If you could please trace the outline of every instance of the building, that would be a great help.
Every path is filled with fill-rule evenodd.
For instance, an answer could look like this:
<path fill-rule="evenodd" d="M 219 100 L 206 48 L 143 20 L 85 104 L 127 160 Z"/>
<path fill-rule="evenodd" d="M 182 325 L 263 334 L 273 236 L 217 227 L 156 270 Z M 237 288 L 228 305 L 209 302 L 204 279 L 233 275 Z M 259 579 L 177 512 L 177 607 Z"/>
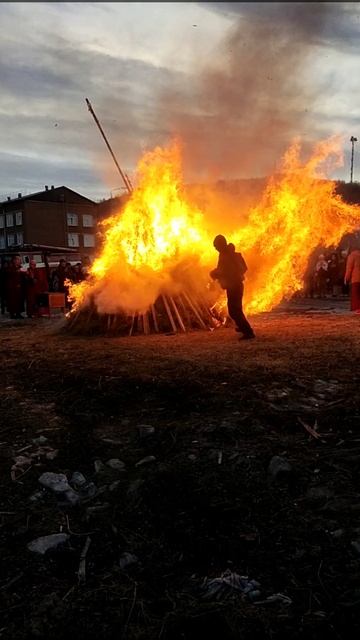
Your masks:
<path fill-rule="evenodd" d="M 17 198 L 10 198 L 0 203 L 0 249 L 7 249 L 13 246 L 30 245 L 45 245 L 77 249 L 81 257 L 92 257 L 95 253 L 97 245 L 97 231 L 98 205 L 93 201 L 64 186 L 54 188 L 45 186 L 45 190 L 40 192 L 24 196 L 19 193 Z"/>
<path fill-rule="evenodd" d="M 122 211 L 126 204 L 129 199 L 129 194 L 124 194 L 122 195 L 113 197 L 109 199 L 105 199 L 101 201 L 97 204 L 98 218 L 99 221 L 105 219 L 110 216 L 112 216 Z"/>

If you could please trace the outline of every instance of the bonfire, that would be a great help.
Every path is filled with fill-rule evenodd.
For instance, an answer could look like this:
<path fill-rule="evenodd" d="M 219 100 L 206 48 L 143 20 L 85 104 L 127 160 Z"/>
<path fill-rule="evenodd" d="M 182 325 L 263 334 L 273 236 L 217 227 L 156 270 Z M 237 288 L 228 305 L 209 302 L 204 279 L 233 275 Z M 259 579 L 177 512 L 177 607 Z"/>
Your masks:
<path fill-rule="evenodd" d="M 226 321 L 225 293 L 215 284 L 210 282 L 209 271 L 216 265 L 217 255 L 212 244 L 214 235 L 221 232 L 242 252 L 248 265 L 249 277 L 245 284 L 244 306 L 248 315 L 270 310 L 302 288 L 304 275 L 310 254 L 319 246 L 336 246 L 344 234 L 360 227 L 360 208 L 346 203 L 335 192 L 336 184 L 327 176 L 343 162 L 341 138 L 333 138 L 317 145 L 307 162 L 302 162 L 300 142 L 296 140 L 285 154 L 276 176 L 270 178 L 259 204 L 240 216 L 241 202 L 238 216 L 221 209 L 216 220 L 189 198 L 183 181 L 180 147 L 178 143 L 146 153 L 138 164 L 136 186 L 124 209 L 102 223 L 104 238 L 102 249 L 91 268 L 88 281 L 71 286 L 70 293 L 73 304 L 66 323 L 72 332 L 112 332 L 122 334 L 186 331 L 190 329 L 214 329 Z"/>

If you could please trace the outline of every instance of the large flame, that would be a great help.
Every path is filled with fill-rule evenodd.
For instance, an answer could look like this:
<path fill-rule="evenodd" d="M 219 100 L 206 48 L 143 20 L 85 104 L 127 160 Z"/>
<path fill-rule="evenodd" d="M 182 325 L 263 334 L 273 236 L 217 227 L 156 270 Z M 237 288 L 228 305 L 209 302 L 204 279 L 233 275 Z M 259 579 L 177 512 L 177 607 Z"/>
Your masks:
<path fill-rule="evenodd" d="M 345 204 L 335 192 L 335 184 L 326 177 L 333 168 L 342 164 L 341 139 L 333 138 L 318 145 L 305 165 L 300 161 L 300 142 L 295 141 L 283 158 L 279 174 L 270 179 L 259 205 L 252 209 L 244 219 L 238 222 L 224 210 L 219 214 L 216 228 L 204 211 L 192 204 L 186 195 L 182 180 L 180 146 L 175 143 L 167 148 L 158 148 L 144 155 L 139 163 L 137 173 L 137 185 L 123 211 L 104 221 L 105 236 L 101 253 L 91 267 L 89 281 L 71 287 L 74 309 L 87 305 L 92 298 L 100 313 L 145 312 L 161 293 L 174 294 L 184 286 L 205 287 L 209 269 L 216 265 L 217 255 L 212 245 L 214 233 L 225 233 L 243 254 L 249 266 L 246 288 L 245 307 L 250 314 L 269 310 L 301 288 L 309 255 L 318 245 L 329 246 L 336 245 L 344 234 L 360 226 L 360 207 Z"/>

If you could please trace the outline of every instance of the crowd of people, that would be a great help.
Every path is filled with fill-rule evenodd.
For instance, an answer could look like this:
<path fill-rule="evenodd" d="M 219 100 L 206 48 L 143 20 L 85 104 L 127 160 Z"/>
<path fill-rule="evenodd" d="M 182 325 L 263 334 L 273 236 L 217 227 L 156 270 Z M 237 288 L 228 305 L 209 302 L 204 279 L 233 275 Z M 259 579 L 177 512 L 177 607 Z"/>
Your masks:
<path fill-rule="evenodd" d="M 351 285 L 352 294 L 358 279 L 357 271 L 352 269 L 351 265 L 356 258 L 357 253 L 360 253 L 355 246 L 352 250 L 325 252 L 315 252 L 310 256 L 307 269 L 304 276 L 304 282 L 303 295 L 307 298 L 323 298 L 349 295 Z"/>
<path fill-rule="evenodd" d="M 82 282 L 87 276 L 86 267 L 80 262 L 74 265 L 62 258 L 55 269 L 40 268 L 34 260 L 30 260 L 28 268 L 24 270 L 22 266 L 20 256 L 14 255 L 10 261 L 5 260 L 1 265 L 0 274 L 0 286 L 1 314 L 9 313 L 11 319 L 24 319 L 24 312 L 30 318 L 38 317 L 41 313 L 41 307 L 47 306 L 46 299 L 49 292 L 65 293 L 65 306 L 70 309 L 71 303 L 68 298 L 69 288 L 69 282 L 76 284 Z"/>
<path fill-rule="evenodd" d="M 64 259 L 60 260 L 58 266 L 53 270 L 38 267 L 34 260 L 30 260 L 28 268 L 23 270 L 20 256 L 14 255 L 10 261 L 3 261 L 0 270 L 0 291 L 1 313 L 9 312 L 11 319 L 22 319 L 24 312 L 30 318 L 38 317 L 41 313 L 41 307 L 46 306 L 46 297 L 49 292 L 63 293 L 65 298 L 65 307 L 71 308 L 69 297 L 69 283 L 78 284 L 87 278 L 87 267 L 80 262 L 73 265 Z M 351 310 L 360 313 L 360 244 L 347 251 L 333 251 L 329 253 L 314 251 L 310 257 L 304 279 L 303 297 L 312 297 L 325 298 L 329 296 L 350 295 Z M 217 236 L 213 245 L 220 253 L 218 266 L 211 274 L 212 278 L 221 280 L 223 271 L 230 272 L 234 262 L 234 270 L 242 273 L 236 279 L 236 287 L 221 286 L 227 290 L 229 313 L 246 339 L 254 337 L 252 329 L 242 312 L 243 279 L 247 268 L 241 254 L 235 252 L 235 247 L 222 236 Z"/>

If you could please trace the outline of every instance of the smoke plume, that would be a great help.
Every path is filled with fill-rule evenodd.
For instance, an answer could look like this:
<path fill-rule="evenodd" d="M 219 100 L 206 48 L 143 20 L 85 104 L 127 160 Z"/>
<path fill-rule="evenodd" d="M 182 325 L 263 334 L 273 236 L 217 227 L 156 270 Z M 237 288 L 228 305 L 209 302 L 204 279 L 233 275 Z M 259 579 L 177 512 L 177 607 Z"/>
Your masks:
<path fill-rule="evenodd" d="M 194 72 L 190 84 L 185 91 L 166 91 L 162 94 L 163 118 L 167 118 L 170 130 L 182 139 L 184 146 L 184 165 L 188 179 L 211 179 L 223 177 L 261 176 L 273 172 L 277 161 L 296 135 L 307 135 L 307 124 L 319 92 L 316 78 L 312 78 L 312 66 L 317 47 L 321 45 L 331 7 L 325 3 L 210 3 L 223 10 L 228 9 L 233 17 L 233 24 L 219 49 L 214 51 L 212 58 L 201 64 L 194 60 Z"/>

